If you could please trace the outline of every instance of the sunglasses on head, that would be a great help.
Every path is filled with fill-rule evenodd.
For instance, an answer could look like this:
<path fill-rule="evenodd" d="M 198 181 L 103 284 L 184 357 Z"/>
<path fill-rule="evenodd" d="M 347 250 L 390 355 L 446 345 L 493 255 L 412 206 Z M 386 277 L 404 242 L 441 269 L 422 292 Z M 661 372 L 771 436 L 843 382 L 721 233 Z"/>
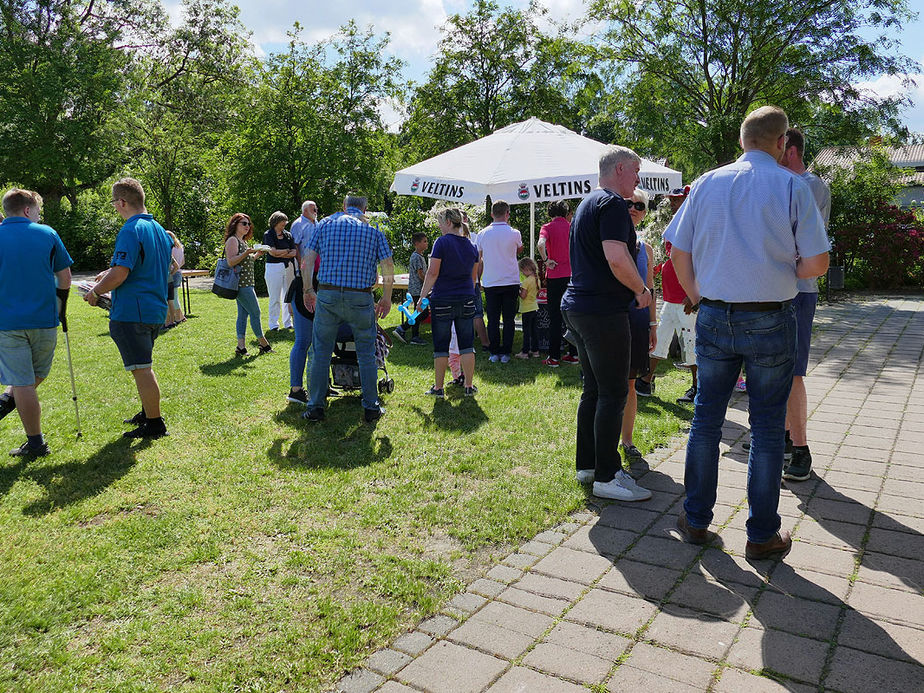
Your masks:
<path fill-rule="evenodd" d="M 637 211 L 645 211 L 646 207 L 645 203 L 638 201 L 627 200 L 626 202 L 630 211 L 634 208 Z"/>

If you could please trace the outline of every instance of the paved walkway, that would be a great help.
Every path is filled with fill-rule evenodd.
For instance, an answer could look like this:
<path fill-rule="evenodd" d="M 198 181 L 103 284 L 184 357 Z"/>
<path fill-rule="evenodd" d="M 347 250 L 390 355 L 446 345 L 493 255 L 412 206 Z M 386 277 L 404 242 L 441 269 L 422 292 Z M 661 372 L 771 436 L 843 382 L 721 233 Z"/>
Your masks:
<path fill-rule="evenodd" d="M 454 598 L 444 613 L 422 623 L 337 684 L 336 690 L 349 692 L 534 693 L 641 690 L 647 693 L 694 691 L 897 691 L 924 692 L 924 458 L 919 453 L 924 446 L 924 300 L 903 298 L 840 303 L 819 308 L 809 375 L 809 436 L 816 474 L 809 482 L 786 483 L 779 503 L 784 525 L 798 541 L 783 563 L 744 560 L 746 455 L 740 447 L 746 436 L 746 396 L 733 401 L 725 428 L 716 514 L 723 546 L 701 548 L 682 543 L 671 532 L 681 505 L 684 439 L 649 457 L 655 467 L 640 483 L 656 492 L 648 503 L 603 505 L 575 515 L 570 522 L 538 535 Z"/>

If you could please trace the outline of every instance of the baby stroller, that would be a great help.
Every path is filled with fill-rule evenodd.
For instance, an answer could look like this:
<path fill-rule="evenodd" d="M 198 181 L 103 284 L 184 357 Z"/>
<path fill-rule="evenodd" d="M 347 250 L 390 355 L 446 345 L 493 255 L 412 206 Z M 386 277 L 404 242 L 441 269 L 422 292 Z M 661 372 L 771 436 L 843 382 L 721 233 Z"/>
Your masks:
<path fill-rule="evenodd" d="M 348 391 L 361 389 L 360 374 L 352 332 L 347 324 L 340 324 L 331 361 L 331 383 L 333 387 Z M 389 335 L 376 323 L 375 357 L 377 368 L 383 372 L 384 376 L 378 380 L 377 387 L 380 394 L 390 393 L 394 391 L 394 380 L 388 374 L 386 360 L 392 345 Z"/>

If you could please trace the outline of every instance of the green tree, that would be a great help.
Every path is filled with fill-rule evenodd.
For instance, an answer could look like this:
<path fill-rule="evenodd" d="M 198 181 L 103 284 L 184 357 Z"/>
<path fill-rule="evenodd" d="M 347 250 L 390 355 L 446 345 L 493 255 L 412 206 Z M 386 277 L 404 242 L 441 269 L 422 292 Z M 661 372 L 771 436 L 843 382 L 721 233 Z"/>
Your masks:
<path fill-rule="evenodd" d="M 376 36 L 371 29 L 361 31 L 351 22 L 329 41 L 310 46 L 301 41 L 299 25 L 291 33 L 287 52 L 271 55 L 258 69 L 254 86 L 235 114 L 235 127 L 221 140 L 232 202 L 261 220 L 278 208 L 297 214 L 304 199 L 312 196 L 324 212 L 336 211 L 344 194 L 352 189 L 366 194 L 380 204 L 387 189 L 387 174 L 393 170 L 393 139 L 385 133 L 378 108 L 384 100 L 400 97 L 400 61 L 385 55 L 389 38 Z"/>
<path fill-rule="evenodd" d="M 402 143 L 407 149 L 407 156 L 416 160 L 427 158 L 487 135 L 504 126 L 534 116 L 574 128 L 580 127 L 579 109 L 571 97 L 582 92 L 589 76 L 579 61 L 585 47 L 568 39 L 565 26 L 554 36 L 543 33 L 536 24 L 546 10 L 534 2 L 525 10 L 500 8 L 494 0 L 478 0 L 469 14 L 451 16 L 443 27 L 438 55 L 425 83 L 416 89 L 409 106 L 409 116 L 402 129 Z"/>
<path fill-rule="evenodd" d="M 610 103 L 610 117 L 625 126 L 628 138 L 658 143 L 673 162 L 698 171 L 735 158 L 739 123 L 752 108 L 770 103 L 784 107 L 796 123 L 810 118 L 825 104 L 833 104 L 846 121 L 877 114 L 884 123 L 906 102 L 902 99 L 881 99 L 859 90 L 855 85 L 869 76 L 914 72 L 916 65 L 907 58 L 895 55 L 896 41 L 888 35 L 911 15 L 904 0 L 750 0 L 696 0 L 680 3 L 665 3 L 654 0 L 593 0 L 593 17 L 610 23 L 604 39 L 622 86 Z"/>

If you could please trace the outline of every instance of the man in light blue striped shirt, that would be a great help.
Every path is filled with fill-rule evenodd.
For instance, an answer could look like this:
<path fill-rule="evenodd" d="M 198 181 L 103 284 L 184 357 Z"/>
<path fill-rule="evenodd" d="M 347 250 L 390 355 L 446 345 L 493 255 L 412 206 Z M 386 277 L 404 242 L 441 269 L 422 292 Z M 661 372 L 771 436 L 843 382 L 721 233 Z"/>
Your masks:
<path fill-rule="evenodd" d="M 778 165 L 784 151 L 788 119 L 783 110 L 768 105 L 751 112 L 741 125 L 740 140 L 744 153 L 737 161 L 704 174 L 694 184 L 687 199 L 663 235 L 673 245 L 671 256 L 679 281 L 692 302 L 699 307 L 696 337 L 698 387 L 686 458 L 685 480 L 686 500 L 676 525 L 687 542 L 708 543 L 717 487 L 719 446 L 728 403 L 743 364 L 747 371 L 752 442 L 748 464 L 748 514 L 746 556 L 752 559 L 782 557 L 792 548 L 789 532 L 780 531 L 781 521 L 777 511 L 783 462 L 785 416 L 795 362 L 796 324 L 791 303 L 797 292 L 797 279 L 817 276 L 827 271 L 829 247 L 822 220 L 809 187 L 800 178 Z"/>

